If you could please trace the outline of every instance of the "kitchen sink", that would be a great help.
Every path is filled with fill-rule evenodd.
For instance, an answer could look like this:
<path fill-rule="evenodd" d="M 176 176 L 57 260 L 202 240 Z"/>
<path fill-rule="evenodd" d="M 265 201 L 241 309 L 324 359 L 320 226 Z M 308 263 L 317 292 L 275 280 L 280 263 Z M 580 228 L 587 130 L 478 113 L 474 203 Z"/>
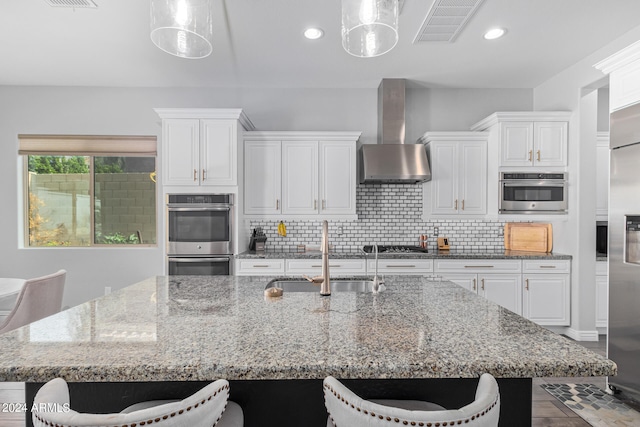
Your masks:
<path fill-rule="evenodd" d="M 283 289 L 283 292 L 320 292 L 320 286 L 314 284 L 307 280 L 303 280 L 295 279 L 291 280 L 285 279 L 274 279 L 267 284 L 266 289 L 277 287 Z M 373 280 L 361 279 L 331 279 L 331 292 L 372 292 L 373 284 Z"/>

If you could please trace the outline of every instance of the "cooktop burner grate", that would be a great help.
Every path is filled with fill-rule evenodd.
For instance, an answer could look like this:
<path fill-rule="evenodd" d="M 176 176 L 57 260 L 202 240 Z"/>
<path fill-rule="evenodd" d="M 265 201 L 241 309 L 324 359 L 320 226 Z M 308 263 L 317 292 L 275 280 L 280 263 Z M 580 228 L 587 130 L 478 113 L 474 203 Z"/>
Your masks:
<path fill-rule="evenodd" d="M 378 245 L 378 252 L 381 253 L 427 253 L 429 249 L 418 246 L 404 245 Z M 373 253 L 373 245 L 365 245 L 363 248 L 364 252 L 369 253 Z"/>

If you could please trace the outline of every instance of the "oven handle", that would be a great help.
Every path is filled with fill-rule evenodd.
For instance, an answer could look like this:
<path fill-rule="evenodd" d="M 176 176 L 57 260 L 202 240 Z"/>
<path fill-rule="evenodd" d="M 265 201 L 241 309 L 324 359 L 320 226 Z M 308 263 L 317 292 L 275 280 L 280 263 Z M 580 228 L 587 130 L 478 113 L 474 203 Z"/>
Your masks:
<path fill-rule="evenodd" d="M 231 207 L 196 207 L 192 206 L 188 207 L 178 207 L 168 206 L 168 211 L 173 212 L 187 212 L 192 211 L 190 212 L 196 211 L 200 212 L 207 211 L 230 211 Z"/>
<path fill-rule="evenodd" d="M 217 257 L 213 258 L 207 257 L 168 257 L 169 262 L 173 262 L 192 263 L 205 261 L 206 262 L 229 262 L 231 257 Z"/>
<path fill-rule="evenodd" d="M 524 181 L 500 181 L 504 187 L 513 187 L 530 186 L 553 187 L 566 187 L 566 181 L 528 181 L 522 180 Z"/>

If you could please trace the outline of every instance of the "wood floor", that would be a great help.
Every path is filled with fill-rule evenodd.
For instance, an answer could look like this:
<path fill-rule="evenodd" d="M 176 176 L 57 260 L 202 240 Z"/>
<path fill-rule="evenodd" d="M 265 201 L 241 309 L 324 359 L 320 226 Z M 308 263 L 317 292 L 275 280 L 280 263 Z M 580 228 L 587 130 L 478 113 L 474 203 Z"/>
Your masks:
<path fill-rule="evenodd" d="M 588 383 L 596 385 L 601 389 L 605 389 L 605 379 L 592 377 L 586 378 L 539 378 L 533 380 L 533 390 L 532 427 L 591 427 L 588 423 L 540 387 L 542 383 Z M 25 418 L 22 412 L 8 412 L 2 407 L 9 403 L 19 403 L 24 402 L 24 383 L 0 383 L 0 427 L 21 427 L 25 425 Z M 601 336 L 599 342 L 579 342 L 586 347 L 600 354 L 605 356 L 605 338 Z M 612 419 L 612 425 L 616 421 Z"/>

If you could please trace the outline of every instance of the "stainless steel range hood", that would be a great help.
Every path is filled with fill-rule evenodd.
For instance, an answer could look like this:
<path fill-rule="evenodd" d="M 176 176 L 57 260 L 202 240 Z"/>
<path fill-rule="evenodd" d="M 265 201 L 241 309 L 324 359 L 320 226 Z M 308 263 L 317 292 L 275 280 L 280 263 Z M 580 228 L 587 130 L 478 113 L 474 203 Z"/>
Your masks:
<path fill-rule="evenodd" d="M 422 144 L 405 144 L 405 79 L 383 79 L 378 90 L 378 144 L 365 144 L 361 146 L 360 182 L 365 184 L 372 183 L 400 183 L 413 184 L 431 180 L 431 174 L 425 148 Z"/>

